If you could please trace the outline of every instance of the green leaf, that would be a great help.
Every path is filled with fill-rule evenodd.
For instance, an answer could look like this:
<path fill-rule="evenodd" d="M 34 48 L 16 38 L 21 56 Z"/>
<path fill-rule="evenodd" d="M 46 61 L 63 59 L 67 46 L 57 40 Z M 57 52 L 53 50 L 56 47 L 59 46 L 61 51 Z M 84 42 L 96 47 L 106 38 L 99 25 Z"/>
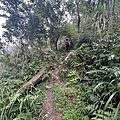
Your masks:
<path fill-rule="evenodd" d="M 98 88 L 102 85 L 108 82 L 102 82 L 100 83 L 96 86 L 95 87 L 93 90 L 93 92 L 95 92 L 97 88 Z"/>
<path fill-rule="evenodd" d="M 22 120 L 20 119 L 25 120 L 29 119 L 29 118 L 31 114 L 30 112 L 26 113 L 22 113 L 20 114 L 15 118 L 12 120 Z"/>
<path fill-rule="evenodd" d="M 117 120 L 117 116 L 120 108 L 120 101 L 118 105 L 117 106 L 117 107 L 113 120 Z"/>
<path fill-rule="evenodd" d="M 23 105 L 23 101 L 24 102 L 22 98 L 21 101 L 19 108 L 20 113 L 21 113 Z"/>
<path fill-rule="evenodd" d="M 104 110 L 105 110 L 110 102 L 113 98 L 117 92 L 117 91 L 113 93 L 109 98 L 105 105 Z"/>

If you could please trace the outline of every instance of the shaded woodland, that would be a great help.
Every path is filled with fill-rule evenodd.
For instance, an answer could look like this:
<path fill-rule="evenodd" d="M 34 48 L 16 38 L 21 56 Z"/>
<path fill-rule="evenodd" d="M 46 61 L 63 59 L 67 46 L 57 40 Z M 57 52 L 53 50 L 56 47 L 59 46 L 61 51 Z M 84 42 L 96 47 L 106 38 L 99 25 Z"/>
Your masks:
<path fill-rule="evenodd" d="M 62 113 L 62 120 L 120 120 L 120 0 L 0 0 L 0 17 L 4 17 L 6 20 L 2 26 L 4 31 L 0 39 L 0 120 L 49 120 L 44 118 L 47 115 L 43 114 L 42 107 L 46 95 L 49 90 L 47 85 L 52 78 L 55 81 L 52 83 L 53 89 L 52 87 L 54 98 L 54 107 Z M 65 39 L 69 39 L 70 43 L 69 50 L 67 53 L 65 50 Z M 61 79 L 64 83 L 64 87 L 60 87 L 55 80 Z M 51 71 L 57 70 L 60 73 L 55 76 Z"/>

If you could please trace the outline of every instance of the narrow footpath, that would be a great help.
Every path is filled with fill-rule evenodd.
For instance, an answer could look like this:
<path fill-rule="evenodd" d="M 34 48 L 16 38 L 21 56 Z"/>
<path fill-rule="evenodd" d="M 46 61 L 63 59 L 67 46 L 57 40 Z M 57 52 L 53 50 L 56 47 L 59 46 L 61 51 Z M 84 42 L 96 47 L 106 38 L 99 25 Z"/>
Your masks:
<path fill-rule="evenodd" d="M 39 116 L 40 119 L 38 120 L 64 120 L 62 119 L 62 115 L 61 111 L 55 109 L 54 96 L 53 89 L 55 85 L 58 85 L 58 87 L 62 87 L 64 86 L 64 82 L 62 80 L 59 75 L 59 69 L 62 67 L 63 63 L 60 64 L 60 65 L 56 67 L 52 70 L 50 71 L 51 77 L 51 78 L 46 85 L 47 93 L 47 94 L 42 107 L 43 107 L 42 110 L 41 114 Z"/>

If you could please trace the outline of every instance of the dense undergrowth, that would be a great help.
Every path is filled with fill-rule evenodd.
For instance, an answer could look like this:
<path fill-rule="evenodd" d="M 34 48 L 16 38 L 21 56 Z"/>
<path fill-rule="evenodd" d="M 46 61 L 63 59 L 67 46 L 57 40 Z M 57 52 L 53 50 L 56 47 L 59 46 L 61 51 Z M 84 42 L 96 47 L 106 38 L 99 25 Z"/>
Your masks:
<path fill-rule="evenodd" d="M 111 44 L 113 45 L 111 47 L 110 45 L 110 41 L 102 40 L 99 41 L 101 42 L 82 43 L 80 47 L 79 47 L 73 52 L 74 54 L 75 55 L 70 58 L 69 58 L 65 66 L 61 69 L 60 74 L 62 78 L 66 83 L 66 87 L 64 88 L 57 88 L 56 86 L 55 90 L 54 88 L 55 94 L 56 107 L 60 109 L 63 113 L 63 116 L 64 120 L 119 120 L 120 118 L 120 48 L 119 44 L 117 45 L 116 43 L 119 43 L 119 38 L 117 38 L 116 42 Z"/>
<path fill-rule="evenodd" d="M 0 0 L 0 17 L 6 18 L 2 26 L 4 32 L 0 38 L 0 120 L 35 120 L 39 119 L 39 114 L 41 110 L 41 105 L 46 94 L 45 87 L 45 83 L 49 76 L 49 70 L 53 69 L 58 66 L 59 61 L 64 64 L 60 71 L 60 76 L 66 82 L 65 87 L 61 88 L 56 86 L 54 89 L 56 108 L 60 109 L 63 113 L 63 120 L 120 120 L 120 0 L 50 0 L 26 0 L 4 0 Z M 43 66 L 46 67 L 46 71 L 41 78 L 41 83 L 36 86 L 33 86 L 18 98 L 18 91 L 24 83 L 28 82 Z M 67 61 L 63 61 L 66 54 L 64 56 L 65 48 L 65 41 L 66 37 L 70 42 L 69 51 L 72 52 L 71 57 L 68 57 Z M 10 107 L 8 103 L 12 103 Z"/>
<path fill-rule="evenodd" d="M 0 119 L 3 120 L 33 120 L 37 120 L 40 112 L 41 112 L 42 108 L 41 107 L 42 104 L 45 96 L 45 82 L 43 82 L 35 87 L 31 87 L 28 93 L 28 91 L 27 91 L 19 98 L 15 101 L 9 109 L 6 108 L 6 107 L 13 98 L 16 93 L 23 83 L 24 82 L 20 80 L 10 79 L 2 79 L 1 89 L 0 93 L 1 97 L 0 104 L 0 112 L 1 114 Z"/>
<path fill-rule="evenodd" d="M 47 71 L 42 75 L 41 82 L 35 86 L 33 86 L 22 94 L 22 95 L 15 100 L 10 107 L 8 107 L 9 103 L 14 99 L 14 97 L 18 95 L 18 92 L 21 87 L 28 81 L 44 66 L 49 70 L 50 68 L 54 66 L 52 62 L 54 57 L 54 53 L 48 56 L 48 53 L 39 54 L 39 52 L 33 51 L 28 51 L 31 52 L 35 55 L 25 61 L 22 61 L 19 57 L 19 59 L 16 64 L 13 55 L 10 62 L 5 56 L 1 56 L 0 62 L 1 62 L 0 87 L 0 120 L 38 120 L 40 112 L 42 111 L 42 106 L 44 99 L 46 95 L 46 88 L 45 90 L 46 81 L 48 78 L 48 73 Z M 24 70 L 22 67 L 24 64 Z M 21 71 L 23 72 L 21 77 Z M 11 57 L 11 53 L 10 56 L 8 57 Z M 16 65 L 17 63 L 17 67 Z"/>
<path fill-rule="evenodd" d="M 54 90 L 55 104 L 56 108 L 62 111 L 64 120 L 120 120 L 120 54 L 119 37 L 116 37 L 114 42 L 105 40 L 98 38 L 98 40 L 94 40 L 95 38 L 89 38 L 89 35 L 87 39 L 94 39 L 90 42 L 82 43 L 78 41 L 73 52 L 72 56 L 68 59 L 60 70 L 60 75 L 65 82 L 65 86 L 62 88 L 55 86 Z M 58 60 L 63 61 L 65 56 L 58 52 L 57 53 L 50 51 L 41 53 L 33 50 L 29 50 L 26 56 L 28 58 L 23 61 L 22 57 L 17 58 L 17 61 L 13 56 L 9 56 L 10 62 L 6 57 L 2 56 L 0 58 L 0 62 L 5 62 L 1 66 L 2 71 L 0 74 L 1 77 L 0 82 L 0 120 L 37 120 L 41 111 L 41 106 L 43 102 L 44 98 L 46 94 L 45 85 L 47 79 L 49 75 L 47 71 L 42 77 L 42 82 L 36 86 L 33 86 L 16 100 L 8 110 L 6 107 L 23 84 L 30 80 L 40 69 L 44 66 L 49 70 L 53 68 L 57 65 Z"/>
<path fill-rule="evenodd" d="M 119 120 L 120 118 L 119 114 L 120 102 L 120 56 L 119 52 L 120 48 L 114 45 L 110 48 L 106 47 L 108 43 L 103 41 L 100 43 L 93 42 L 92 44 L 82 43 L 80 47 L 73 51 L 74 55 L 69 59 L 60 71 L 60 75 L 65 82 L 65 87 L 61 88 L 55 85 L 54 93 L 56 108 L 63 112 L 63 119 L 66 120 Z M 30 91 L 27 91 L 21 96 L 17 100 L 10 108 L 11 109 L 6 109 L 6 107 L 16 93 L 24 83 L 30 79 L 45 65 L 49 70 L 56 65 L 54 59 L 55 61 L 55 53 L 47 53 L 40 57 L 37 53 L 33 62 L 32 60 L 28 62 L 24 69 L 24 73 L 22 77 L 23 78 L 19 77 L 18 71 L 16 69 L 20 70 L 21 66 L 14 67 L 14 64 L 5 64 L 1 66 L 2 70 L 1 74 L 0 87 L 0 114 L 1 120 L 28 120 L 26 119 L 33 120 L 37 120 L 40 112 L 41 112 L 41 106 L 43 102 L 46 93 L 45 88 L 45 80 L 48 76 L 48 73 L 45 73 L 42 78 L 44 80 L 39 85 L 31 87 Z M 60 58 L 61 56 L 57 52 L 59 60 L 63 60 L 64 58 Z M 54 60 L 54 65 L 53 63 Z"/>

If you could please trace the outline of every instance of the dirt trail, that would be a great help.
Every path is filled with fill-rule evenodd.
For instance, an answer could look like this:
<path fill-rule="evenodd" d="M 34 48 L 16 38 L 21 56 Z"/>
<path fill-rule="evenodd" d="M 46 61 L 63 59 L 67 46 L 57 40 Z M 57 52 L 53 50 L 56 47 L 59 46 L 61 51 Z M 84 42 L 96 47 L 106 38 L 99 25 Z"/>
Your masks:
<path fill-rule="evenodd" d="M 43 104 L 43 109 L 41 110 L 43 110 L 41 114 L 40 115 L 40 120 L 63 120 L 62 117 L 62 113 L 58 110 L 55 109 L 54 104 L 55 106 L 54 102 L 54 98 L 53 91 L 54 85 L 58 85 L 60 87 L 64 86 L 64 82 L 62 80 L 59 75 L 59 71 L 60 67 L 62 67 L 63 64 L 62 63 L 57 67 L 56 67 L 52 70 L 50 71 L 51 75 L 51 79 L 49 81 L 46 86 L 47 91 L 47 95 Z"/>

